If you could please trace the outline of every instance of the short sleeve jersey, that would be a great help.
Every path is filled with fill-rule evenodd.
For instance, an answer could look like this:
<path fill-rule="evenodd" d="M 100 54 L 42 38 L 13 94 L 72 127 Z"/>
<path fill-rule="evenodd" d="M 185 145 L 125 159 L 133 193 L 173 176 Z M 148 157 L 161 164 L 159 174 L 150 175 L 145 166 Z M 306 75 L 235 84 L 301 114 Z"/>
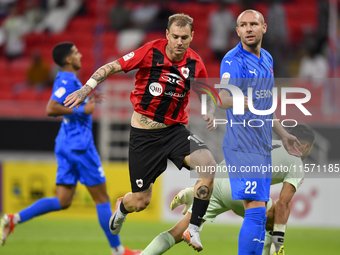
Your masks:
<path fill-rule="evenodd" d="M 148 43 L 136 50 L 118 59 L 123 71 L 127 72 L 134 69 L 138 69 L 136 74 L 135 89 L 131 92 L 130 99 L 136 112 L 143 114 L 155 121 L 167 124 L 174 124 L 179 123 L 188 124 L 188 118 L 185 109 L 188 103 L 191 88 L 199 93 L 192 85 L 193 81 L 199 78 L 207 79 L 207 72 L 202 60 L 196 52 L 188 47 L 182 60 L 177 62 L 172 61 L 166 56 L 165 48 L 167 44 L 167 40 L 163 39 L 159 39 Z"/>
<path fill-rule="evenodd" d="M 248 88 L 252 88 L 252 101 L 256 110 L 267 110 L 271 108 L 273 100 L 272 93 L 274 85 L 273 60 L 270 54 L 265 50 L 261 48 L 261 55 L 260 59 L 253 54 L 243 49 L 241 41 L 236 47 L 228 52 L 223 59 L 221 64 L 220 73 L 221 83 L 227 83 L 238 87 L 249 101 Z M 272 148 L 271 144 L 272 134 L 272 121 L 266 121 L 273 119 L 273 114 L 265 115 L 259 115 L 255 114 L 250 111 L 245 111 L 243 115 L 233 115 L 233 108 L 226 110 L 226 114 L 228 122 L 223 141 L 223 146 L 230 149 L 247 153 L 254 153 L 269 156 Z"/>
<path fill-rule="evenodd" d="M 66 146 L 71 149 L 78 150 L 83 150 L 87 149 L 91 141 L 93 141 L 92 126 L 92 116 L 84 113 L 72 113 L 74 114 L 64 115 L 63 120 L 58 134 L 56 138 L 56 143 L 62 143 Z M 53 86 L 52 95 L 50 99 L 58 102 L 63 106 L 63 102 L 67 96 L 82 87 L 81 83 L 76 76 L 76 75 L 70 72 L 59 71 L 57 75 Z M 82 104 L 83 107 L 89 99 L 87 98 Z"/>

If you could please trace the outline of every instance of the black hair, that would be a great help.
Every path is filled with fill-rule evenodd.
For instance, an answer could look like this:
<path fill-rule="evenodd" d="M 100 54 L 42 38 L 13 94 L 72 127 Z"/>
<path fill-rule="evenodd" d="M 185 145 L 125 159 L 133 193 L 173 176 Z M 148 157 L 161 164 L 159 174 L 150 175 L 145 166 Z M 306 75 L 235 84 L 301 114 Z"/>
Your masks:
<path fill-rule="evenodd" d="M 315 138 L 315 134 L 313 130 L 309 127 L 305 125 L 299 124 L 298 125 L 292 128 L 289 133 L 297 137 L 298 140 L 302 143 L 309 143 L 311 146 L 314 142 Z"/>
<path fill-rule="evenodd" d="M 52 53 L 53 59 L 56 64 L 61 67 L 62 67 L 66 64 L 65 60 L 72 52 L 71 48 L 75 45 L 71 42 L 63 42 L 58 44 L 53 48 Z"/>

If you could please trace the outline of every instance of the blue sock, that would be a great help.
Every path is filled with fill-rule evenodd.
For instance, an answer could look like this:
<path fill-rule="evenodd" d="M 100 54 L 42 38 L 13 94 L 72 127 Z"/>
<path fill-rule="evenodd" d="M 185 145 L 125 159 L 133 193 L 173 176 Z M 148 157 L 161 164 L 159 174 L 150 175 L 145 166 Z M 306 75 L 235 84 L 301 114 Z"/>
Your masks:
<path fill-rule="evenodd" d="M 268 217 L 266 215 L 263 222 L 261 237 L 261 241 L 258 245 L 260 246 L 257 249 L 257 253 L 255 254 L 259 255 L 262 255 L 265 239 L 266 229 L 265 230 L 266 222 Z"/>
<path fill-rule="evenodd" d="M 38 200 L 34 203 L 28 207 L 18 213 L 20 216 L 20 223 L 22 223 L 33 218 L 33 217 L 48 213 L 48 212 L 57 211 L 61 210 L 61 206 L 59 201 L 57 197 L 52 197 L 54 198 L 43 198 Z"/>
<path fill-rule="evenodd" d="M 238 255 L 247 255 L 262 254 L 258 252 L 261 246 L 263 250 L 263 246 L 258 245 L 260 244 L 263 230 L 263 223 L 266 213 L 266 207 L 256 207 L 258 208 L 253 208 L 245 210 L 245 215 L 244 219 L 239 235 Z"/>
<path fill-rule="evenodd" d="M 118 246 L 121 244 L 120 240 L 119 235 L 114 235 L 110 232 L 109 227 L 109 221 L 112 214 L 110 201 L 106 203 L 96 205 L 97 213 L 99 222 L 110 244 L 110 248 L 111 246 L 113 248 Z"/>

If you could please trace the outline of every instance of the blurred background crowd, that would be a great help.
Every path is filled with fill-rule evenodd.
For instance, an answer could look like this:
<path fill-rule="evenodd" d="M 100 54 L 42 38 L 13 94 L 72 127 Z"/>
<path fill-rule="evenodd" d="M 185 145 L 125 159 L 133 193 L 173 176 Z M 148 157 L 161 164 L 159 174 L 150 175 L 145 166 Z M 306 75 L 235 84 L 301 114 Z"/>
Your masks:
<path fill-rule="evenodd" d="M 271 53 L 274 59 L 274 72 L 276 78 L 304 78 L 304 82 L 298 86 L 308 88 L 313 96 L 308 104 L 314 108 L 312 125 L 320 124 L 319 116 L 325 116 L 323 125 L 338 125 L 340 121 L 338 110 L 340 105 L 338 83 L 326 83 L 325 78 L 338 78 L 340 55 L 339 38 L 340 32 L 338 16 L 340 5 L 338 0 L 188 0 L 163 1 L 159 0 L 0 0 L 0 118 L 34 119 L 46 119 L 45 106 L 50 97 L 54 78 L 59 68 L 53 63 L 51 51 L 54 45 L 63 41 L 73 41 L 82 55 L 82 67 L 79 73 L 81 82 L 85 83 L 97 68 L 124 55 L 149 41 L 160 38 L 164 38 L 168 17 L 177 12 L 189 14 L 194 20 L 194 38 L 190 46 L 200 54 L 206 65 L 209 77 L 219 78 L 220 62 L 226 52 L 235 46 L 239 41 L 235 30 L 237 17 L 244 9 L 256 9 L 262 13 L 269 28 L 264 36 L 263 47 Z M 128 80 L 131 84 L 126 93 L 121 93 L 121 101 L 129 104 L 128 96 L 133 86 L 133 75 L 117 74 L 107 80 Z M 9 138 L 0 148 L 1 149 L 13 148 L 19 144 L 13 145 Z M 53 148 L 53 143 L 48 138 L 49 148 Z M 26 148 L 32 148 L 32 143 L 28 143 Z M 4 125 L 7 129 L 13 126 Z M 56 132 L 52 132 L 54 137 Z"/>

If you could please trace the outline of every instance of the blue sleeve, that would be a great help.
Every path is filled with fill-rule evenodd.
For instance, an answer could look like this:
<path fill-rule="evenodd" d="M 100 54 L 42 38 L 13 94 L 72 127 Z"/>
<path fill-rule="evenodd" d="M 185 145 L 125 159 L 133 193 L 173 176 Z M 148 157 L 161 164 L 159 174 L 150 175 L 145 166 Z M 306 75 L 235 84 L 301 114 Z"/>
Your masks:
<path fill-rule="evenodd" d="M 239 63 L 235 58 L 229 57 L 225 57 L 222 61 L 220 71 L 221 84 L 236 85 L 234 86 L 240 87 L 242 84 L 242 71 L 241 67 Z M 224 88 L 230 92 L 231 92 L 228 88 Z"/>
<path fill-rule="evenodd" d="M 62 105 L 66 97 L 70 94 L 77 90 L 76 82 L 72 79 L 60 79 L 56 80 L 53 86 L 53 89 L 52 94 L 50 99 L 54 100 L 58 102 Z"/>

